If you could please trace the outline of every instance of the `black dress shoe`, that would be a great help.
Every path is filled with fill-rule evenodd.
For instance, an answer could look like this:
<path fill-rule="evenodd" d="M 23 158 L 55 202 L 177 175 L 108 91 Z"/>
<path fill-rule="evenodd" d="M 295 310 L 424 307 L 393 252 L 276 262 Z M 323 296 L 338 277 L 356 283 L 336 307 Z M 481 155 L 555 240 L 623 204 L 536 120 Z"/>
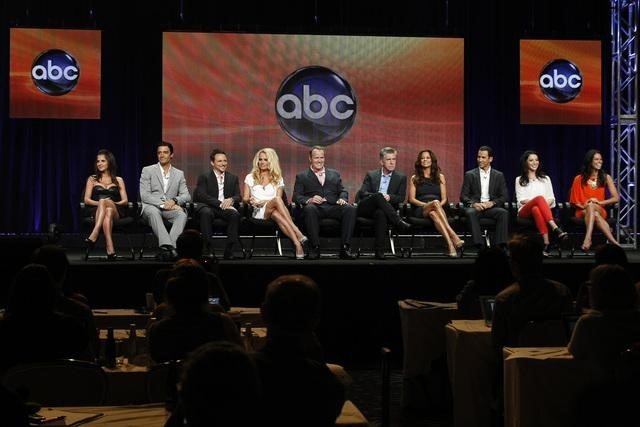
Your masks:
<path fill-rule="evenodd" d="M 382 250 L 376 250 L 375 253 L 374 258 L 380 260 L 385 260 L 386 258 L 385 252 Z"/>
<path fill-rule="evenodd" d="M 357 258 L 351 251 L 348 245 L 343 245 L 343 246 L 340 251 L 339 255 L 340 259 L 344 259 L 353 260 Z"/>
<path fill-rule="evenodd" d="M 232 260 L 236 259 L 232 250 L 225 250 L 223 256 L 224 259 L 227 260 Z"/>
<path fill-rule="evenodd" d="M 399 231 L 406 231 L 410 229 L 411 228 L 411 224 L 401 219 L 400 219 L 398 223 L 396 225 L 396 229 Z"/>
<path fill-rule="evenodd" d="M 308 249 L 307 259 L 314 260 L 316 260 L 320 258 L 320 247 L 318 246 L 313 246 Z"/>

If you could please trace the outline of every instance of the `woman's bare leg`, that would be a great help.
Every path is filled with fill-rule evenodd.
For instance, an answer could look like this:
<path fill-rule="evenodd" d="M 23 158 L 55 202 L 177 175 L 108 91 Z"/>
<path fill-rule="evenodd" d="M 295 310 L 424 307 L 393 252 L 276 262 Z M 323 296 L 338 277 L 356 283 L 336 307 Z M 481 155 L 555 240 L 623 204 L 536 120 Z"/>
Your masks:
<path fill-rule="evenodd" d="M 595 211 L 596 205 L 589 202 L 586 206 L 584 219 L 586 228 L 582 249 L 586 251 L 590 249 L 592 244 L 592 235 L 594 226 L 595 218 Z"/>
<path fill-rule="evenodd" d="M 296 255 L 304 255 L 304 251 L 301 244 L 298 239 L 295 232 L 292 228 L 288 222 L 279 211 L 273 211 L 270 218 L 274 220 L 280 229 L 292 242 L 295 248 Z"/>
<path fill-rule="evenodd" d="M 610 243 L 617 245 L 619 245 L 616 239 L 613 235 L 608 223 L 600 214 L 598 211 L 595 215 L 595 221 L 597 226 L 605 236 Z"/>
<path fill-rule="evenodd" d="M 441 233 L 448 247 L 449 255 L 456 255 L 456 249 L 449 234 L 448 234 L 442 220 L 435 209 L 428 214 L 437 230 Z"/>
<path fill-rule="evenodd" d="M 305 237 L 293 221 L 287 208 L 281 198 L 276 197 L 268 202 L 267 207 L 265 210 L 265 218 L 269 218 L 267 215 L 271 216 L 272 212 L 278 212 L 283 220 L 287 223 L 289 227 L 295 235 L 295 239 L 291 239 L 299 241 Z"/>
<path fill-rule="evenodd" d="M 458 237 L 457 233 L 453 230 L 449 223 L 446 213 L 440 204 L 438 204 L 435 210 L 440 218 L 441 221 L 446 232 L 450 237 L 451 240 L 456 248 L 460 246 L 460 242 L 463 241 Z"/>
<path fill-rule="evenodd" d="M 95 213 L 94 222 L 94 227 L 87 239 L 96 242 L 98 238 L 103 225 L 105 214 L 105 209 L 107 205 L 106 203 L 109 199 L 100 199 Z"/>

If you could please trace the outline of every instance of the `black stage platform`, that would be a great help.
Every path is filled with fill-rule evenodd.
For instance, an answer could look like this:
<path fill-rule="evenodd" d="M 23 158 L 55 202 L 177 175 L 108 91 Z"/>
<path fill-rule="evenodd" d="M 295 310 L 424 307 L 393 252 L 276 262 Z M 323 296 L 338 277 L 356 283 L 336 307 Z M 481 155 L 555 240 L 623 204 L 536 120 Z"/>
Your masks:
<path fill-rule="evenodd" d="M 349 261 L 332 258 L 324 258 L 317 261 L 296 260 L 291 257 L 258 256 L 248 260 L 221 261 L 214 266 L 222 280 L 234 306 L 259 306 L 267 284 L 281 274 L 302 273 L 314 278 L 322 289 L 324 309 L 319 335 L 330 359 L 347 364 L 368 359 L 377 359 L 380 346 L 390 346 L 396 354 L 401 353 L 401 334 L 397 301 L 406 298 L 440 301 L 453 301 L 465 282 L 471 277 L 475 255 L 467 253 L 464 258 L 429 257 L 397 258 L 391 256 L 382 261 L 364 255 L 358 260 Z M 68 245 L 71 240 L 61 239 L 67 249 L 71 264 L 68 280 L 77 290 L 86 295 L 94 308 L 136 308 L 144 305 L 146 291 L 150 292 L 155 271 L 171 265 L 153 260 L 119 260 L 111 263 L 103 259 L 84 261 L 82 247 Z M 0 302 L 4 305 L 9 278 L 18 267 L 27 262 L 31 250 L 46 240 L 46 236 L 32 235 L 0 237 L 3 260 L 2 267 L 3 278 Z M 593 257 L 548 258 L 544 263 L 544 272 L 546 276 L 564 283 L 575 293 L 580 283 L 585 280 L 593 263 Z M 629 250 L 628 255 L 635 277 L 640 277 L 640 252 Z M 104 255 L 104 249 L 95 248 L 95 255 Z"/>

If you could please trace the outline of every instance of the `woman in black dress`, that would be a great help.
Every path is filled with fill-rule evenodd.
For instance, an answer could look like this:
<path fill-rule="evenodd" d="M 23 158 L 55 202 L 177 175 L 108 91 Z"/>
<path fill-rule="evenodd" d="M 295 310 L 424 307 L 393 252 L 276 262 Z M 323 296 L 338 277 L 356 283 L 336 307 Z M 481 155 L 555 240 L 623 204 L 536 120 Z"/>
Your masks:
<path fill-rule="evenodd" d="M 117 176 L 117 169 L 115 157 L 109 150 L 102 149 L 97 152 L 95 167 L 95 174 L 88 177 L 84 194 L 84 202 L 92 211 L 95 222 L 94 228 L 85 240 L 86 244 L 91 247 L 96 244 L 100 231 L 104 232 L 107 257 L 110 260 L 116 259 L 116 255 L 112 237 L 113 222 L 123 216 L 128 203 L 128 199 L 124 182 L 122 178 Z"/>

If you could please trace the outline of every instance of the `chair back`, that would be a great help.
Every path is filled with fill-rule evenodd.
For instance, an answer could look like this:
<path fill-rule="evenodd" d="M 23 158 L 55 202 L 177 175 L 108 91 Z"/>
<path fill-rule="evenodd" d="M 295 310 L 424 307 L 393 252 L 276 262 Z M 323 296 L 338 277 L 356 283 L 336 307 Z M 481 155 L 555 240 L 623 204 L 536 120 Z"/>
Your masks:
<path fill-rule="evenodd" d="M 48 406 L 98 406 L 103 405 L 107 394 L 107 377 L 102 368 L 97 364 L 73 359 L 65 359 L 56 361 L 25 364 L 15 366 L 6 371 L 2 379 L 3 385 L 14 390 L 27 400 Z"/>
<path fill-rule="evenodd" d="M 566 346 L 568 341 L 565 331 L 564 322 L 560 319 L 548 319 L 546 320 L 540 320 L 528 321 L 520 331 L 518 335 L 518 347 L 559 347 Z"/>
<path fill-rule="evenodd" d="M 151 367 L 147 374 L 145 387 L 148 403 L 166 403 L 167 409 L 172 410 L 177 403 L 177 385 L 182 365 L 182 361 L 171 360 L 167 362 L 161 363 Z"/>

